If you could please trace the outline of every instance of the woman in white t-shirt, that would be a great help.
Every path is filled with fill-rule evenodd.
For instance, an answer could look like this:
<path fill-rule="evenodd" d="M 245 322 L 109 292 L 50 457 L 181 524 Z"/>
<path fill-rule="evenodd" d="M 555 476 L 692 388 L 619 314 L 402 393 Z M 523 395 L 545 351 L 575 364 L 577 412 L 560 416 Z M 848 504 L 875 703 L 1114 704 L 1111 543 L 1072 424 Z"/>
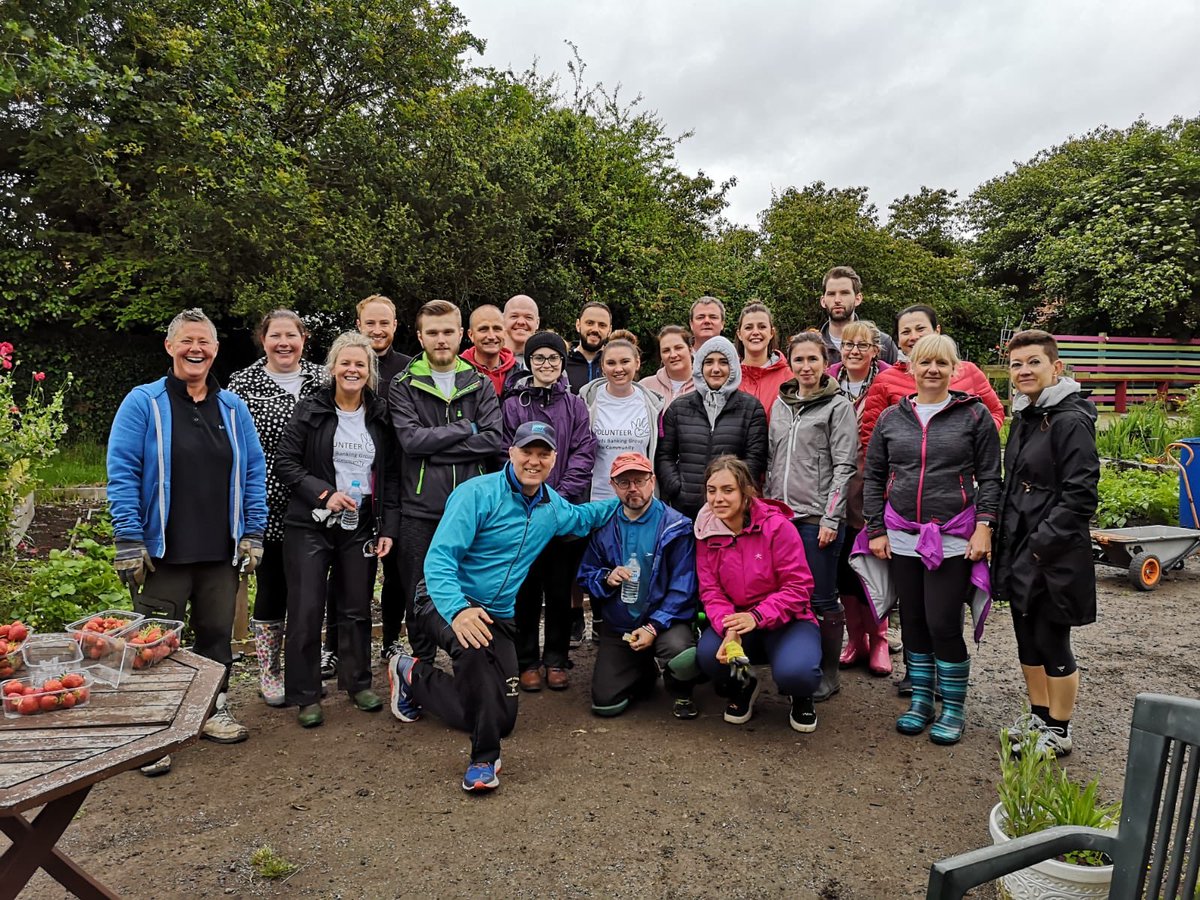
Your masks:
<path fill-rule="evenodd" d="M 378 377 L 376 356 L 368 339 L 357 332 L 347 332 L 334 340 L 326 364 L 334 383 L 299 403 L 277 447 L 275 474 L 293 492 L 285 514 L 284 556 L 289 590 L 286 630 L 285 703 L 299 707 L 299 723 L 306 728 L 321 725 L 320 631 L 327 589 L 337 594 L 338 654 L 338 683 L 359 710 L 374 712 L 382 708 L 383 700 L 370 689 L 371 602 L 378 559 L 390 553 L 398 525 L 400 488 L 397 447 L 386 402 L 374 392 Z"/>
<path fill-rule="evenodd" d="M 687 328 L 677 325 L 667 325 L 660 330 L 657 337 L 660 360 L 662 364 L 655 374 L 642 379 L 638 382 L 659 395 L 664 399 L 664 409 L 677 397 L 695 390 L 692 371 L 693 363 L 691 345 L 693 337 Z"/>
<path fill-rule="evenodd" d="M 598 443 L 592 481 L 591 497 L 592 501 L 613 498 L 615 494 L 608 477 L 613 460 L 622 453 L 637 452 L 653 460 L 658 440 L 658 421 L 665 402 L 658 394 L 636 381 L 641 362 L 635 336 L 627 331 L 620 330 L 613 333 L 601 352 L 601 366 L 603 377 L 590 382 L 580 390 L 580 396 L 588 406 L 592 429 Z"/>
<path fill-rule="evenodd" d="M 266 477 L 268 516 L 263 546 L 263 558 L 255 570 L 256 592 L 252 623 L 259 669 L 260 693 L 268 705 L 281 706 L 285 702 L 281 663 L 284 625 L 287 606 L 287 588 L 283 558 L 284 515 L 291 492 L 275 476 L 273 461 L 278 443 L 298 401 L 310 396 L 329 380 L 325 368 L 302 358 L 309 333 L 299 315 L 288 309 L 277 309 L 265 315 L 254 334 L 264 350 L 264 357 L 231 376 L 227 388 L 245 400 L 255 425 L 267 463 Z"/>

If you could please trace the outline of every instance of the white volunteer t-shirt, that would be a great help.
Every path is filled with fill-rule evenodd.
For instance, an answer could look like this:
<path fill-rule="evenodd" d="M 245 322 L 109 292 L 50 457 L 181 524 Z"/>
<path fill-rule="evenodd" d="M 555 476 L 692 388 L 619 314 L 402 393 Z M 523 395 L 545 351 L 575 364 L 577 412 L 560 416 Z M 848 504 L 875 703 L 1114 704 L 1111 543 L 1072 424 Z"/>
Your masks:
<path fill-rule="evenodd" d="M 267 375 L 282 389 L 291 394 L 294 398 L 298 399 L 304 376 L 303 370 L 298 369 L 294 372 L 284 374 L 272 372 L 268 369 L 263 368 Z"/>
<path fill-rule="evenodd" d="M 913 557 L 918 555 L 917 550 L 918 534 L 889 530 L 888 534 L 891 550 L 895 554 Z M 947 558 L 964 556 L 969 542 L 964 538 L 946 535 L 942 533 L 943 556 Z M 913 409 L 922 425 L 926 426 L 933 415 L 945 408 L 952 398 L 948 397 L 939 403 L 927 404 L 912 402 Z"/>
<path fill-rule="evenodd" d="M 648 454 L 652 427 L 647 410 L 647 405 L 638 390 L 628 397 L 615 397 L 608 392 L 608 388 L 605 384 L 598 390 L 595 402 L 592 425 L 598 444 L 592 482 L 591 500 L 611 499 L 616 495 L 610 483 L 609 474 L 613 462 L 621 453 L 632 452 Z"/>
<path fill-rule="evenodd" d="M 349 493 L 352 481 L 358 480 L 364 497 L 371 493 L 371 468 L 375 453 L 375 446 L 366 426 L 365 408 L 361 407 L 356 411 L 349 412 L 337 409 L 338 422 L 334 438 L 333 453 L 336 487 L 338 491 Z"/>

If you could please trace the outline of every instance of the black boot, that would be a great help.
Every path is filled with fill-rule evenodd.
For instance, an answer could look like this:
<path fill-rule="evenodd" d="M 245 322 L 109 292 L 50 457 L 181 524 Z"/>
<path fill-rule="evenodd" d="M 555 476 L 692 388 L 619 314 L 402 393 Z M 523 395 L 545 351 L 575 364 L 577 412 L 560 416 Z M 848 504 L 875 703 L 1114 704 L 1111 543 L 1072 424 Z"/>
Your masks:
<path fill-rule="evenodd" d="M 844 611 L 819 615 L 819 622 L 822 653 L 821 662 L 822 676 L 818 687 L 811 700 L 817 702 L 822 702 L 827 700 L 840 690 L 840 669 L 839 658 L 841 651 L 846 618 Z"/>

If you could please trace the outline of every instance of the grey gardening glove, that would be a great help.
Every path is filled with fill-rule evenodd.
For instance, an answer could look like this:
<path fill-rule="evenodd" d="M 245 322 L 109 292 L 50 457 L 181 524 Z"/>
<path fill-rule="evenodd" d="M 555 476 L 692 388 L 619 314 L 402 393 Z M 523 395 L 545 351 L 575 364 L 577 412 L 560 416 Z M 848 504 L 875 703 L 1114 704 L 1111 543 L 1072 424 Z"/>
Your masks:
<path fill-rule="evenodd" d="M 131 584 L 139 588 L 144 584 L 147 569 L 152 572 L 155 570 L 149 553 L 143 541 L 129 541 L 117 540 L 114 567 L 120 580 L 128 588 Z"/>
<path fill-rule="evenodd" d="M 261 536 L 256 534 L 246 534 L 240 541 L 238 547 L 238 560 L 241 565 L 241 573 L 246 574 L 253 573 L 261 561 L 263 554 L 263 542 Z"/>

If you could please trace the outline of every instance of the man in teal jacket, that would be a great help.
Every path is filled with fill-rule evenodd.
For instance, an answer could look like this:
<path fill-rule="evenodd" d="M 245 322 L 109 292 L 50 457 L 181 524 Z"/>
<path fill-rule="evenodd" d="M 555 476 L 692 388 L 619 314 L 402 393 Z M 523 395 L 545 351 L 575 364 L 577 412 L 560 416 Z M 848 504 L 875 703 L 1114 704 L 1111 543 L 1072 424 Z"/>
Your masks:
<path fill-rule="evenodd" d="M 433 658 L 417 659 L 399 652 L 388 663 L 392 713 L 403 722 L 415 721 L 424 707 L 452 726 L 471 733 L 471 761 L 462 784 L 465 791 L 485 791 L 499 787 L 500 741 L 512 731 L 516 721 L 518 697 L 518 664 L 515 646 L 514 600 L 534 561 L 554 536 L 586 535 L 612 515 L 617 501 L 572 505 L 544 484 L 555 462 L 557 439 L 552 425 L 530 421 L 517 428 L 504 471 L 471 479 L 452 491 L 424 562 L 425 580 L 418 586 L 414 620 L 409 623 L 451 655 L 453 676 L 433 667 Z"/>

